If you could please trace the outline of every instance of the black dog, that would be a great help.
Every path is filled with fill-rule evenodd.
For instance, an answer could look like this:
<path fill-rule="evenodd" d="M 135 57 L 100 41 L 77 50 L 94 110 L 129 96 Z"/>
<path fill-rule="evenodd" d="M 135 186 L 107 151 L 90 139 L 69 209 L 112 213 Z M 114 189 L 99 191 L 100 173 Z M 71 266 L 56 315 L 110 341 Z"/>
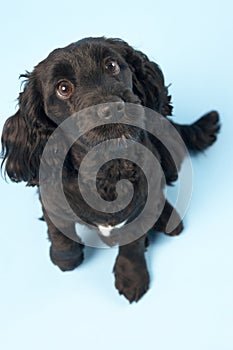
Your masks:
<path fill-rule="evenodd" d="M 61 49 L 55 50 L 30 73 L 23 75 L 26 79 L 24 90 L 19 97 L 19 111 L 5 122 L 2 137 L 2 154 L 6 172 L 11 180 L 15 182 L 25 181 L 29 186 L 37 185 L 40 192 L 39 171 L 42 154 L 48 140 L 58 125 L 71 115 L 94 105 L 98 105 L 96 114 L 100 117 L 107 119 L 113 114 L 111 103 L 116 105 L 117 113 L 124 114 L 127 103 L 150 108 L 160 114 L 165 119 L 172 114 L 171 98 L 165 85 L 163 75 L 158 65 L 151 61 L 141 52 L 135 50 L 121 39 L 86 38 Z M 98 191 L 101 197 L 107 201 L 116 200 L 116 183 L 122 179 L 128 179 L 133 183 L 135 192 L 132 200 L 127 208 L 115 214 L 99 212 L 89 206 L 82 197 L 76 180 L 83 157 L 94 146 L 105 140 L 117 139 L 116 147 L 124 147 L 125 139 L 151 145 L 162 168 L 168 185 L 177 179 L 177 168 L 167 149 L 152 135 L 134 126 L 126 125 L 120 123 L 95 127 L 80 137 L 73 145 L 66 156 L 63 168 L 63 184 L 66 197 L 74 212 L 88 225 L 95 226 L 108 245 L 108 239 L 101 232 L 100 228 L 116 226 L 125 221 L 130 222 L 144 206 L 147 198 L 145 192 L 146 180 L 138 166 L 128 159 L 115 159 L 108 162 L 100 170 L 96 179 Z M 149 278 L 144 254 L 147 240 L 146 233 L 131 242 L 120 246 L 114 269 L 116 287 L 130 302 L 137 301 L 148 290 Z M 63 218 L 57 228 L 50 216 L 59 218 L 59 204 L 49 213 L 40 195 L 43 211 L 43 216 L 48 226 L 48 233 L 51 244 L 50 255 L 53 262 L 63 271 L 75 269 L 83 260 L 83 244 L 67 237 L 75 237 L 75 222 Z M 173 123 L 174 128 L 178 131 L 188 149 L 194 151 L 202 151 L 213 143 L 219 130 L 219 118 L 217 112 L 210 112 L 191 125 L 180 125 Z M 153 226 L 154 229 L 171 235 L 178 235 L 183 228 L 181 220 L 171 233 L 166 232 L 166 226 L 173 208 L 166 200 L 161 214 Z M 56 160 L 54 156 L 49 159 L 51 170 Z"/>

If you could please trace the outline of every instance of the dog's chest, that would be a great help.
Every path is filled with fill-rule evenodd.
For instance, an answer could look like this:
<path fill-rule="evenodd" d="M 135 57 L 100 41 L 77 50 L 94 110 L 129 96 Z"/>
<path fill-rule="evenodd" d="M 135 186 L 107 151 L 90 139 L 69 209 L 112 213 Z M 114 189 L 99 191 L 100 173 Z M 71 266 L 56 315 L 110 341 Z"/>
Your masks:
<path fill-rule="evenodd" d="M 141 179 L 140 178 L 142 175 L 140 170 L 137 165 L 128 160 L 120 159 L 112 160 L 105 164 L 103 166 L 97 174 L 96 183 L 97 190 L 100 196 L 104 199 L 110 201 L 114 201 L 117 197 L 117 183 L 121 180 L 126 180 L 130 182 L 134 187 L 134 191 L 137 191 Z M 126 186 L 125 191 L 128 191 Z M 122 190 L 124 191 L 124 186 Z"/>
<path fill-rule="evenodd" d="M 114 226 L 110 225 L 97 225 L 100 232 L 103 236 L 108 237 L 111 235 L 112 230 L 121 228 L 122 227 L 123 227 L 127 220 L 124 221 Z"/>
<path fill-rule="evenodd" d="M 124 223 L 137 211 L 144 206 L 147 195 L 147 183 L 142 170 L 134 163 L 128 160 L 122 159 L 114 159 L 105 163 L 97 172 L 97 176 L 94 176 L 95 173 L 90 163 L 85 172 L 83 172 L 81 181 L 87 192 L 92 195 L 92 191 L 96 191 L 98 197 L 115 209 L 113 211 L 98 209 L 99 199 L 93 201 L 91 205 L 88 204 L 82 195 L 77 177 L 75 177 L 66 182 L 65 191 L 66 197 L 75 213 L 85 222 L 91 224 L 95 224 L 99 229 L 103 236 L 109 236 L 114 228 L 118 228 Z M 129 202 L 129 187 L 122 186 L 119 191 L 118 183 L 122 183 L 121 180 L 126 180 L 126 183 L 131 183 L 132 198 Z M 119 194 L 121 199 L 119 201 Z"/>

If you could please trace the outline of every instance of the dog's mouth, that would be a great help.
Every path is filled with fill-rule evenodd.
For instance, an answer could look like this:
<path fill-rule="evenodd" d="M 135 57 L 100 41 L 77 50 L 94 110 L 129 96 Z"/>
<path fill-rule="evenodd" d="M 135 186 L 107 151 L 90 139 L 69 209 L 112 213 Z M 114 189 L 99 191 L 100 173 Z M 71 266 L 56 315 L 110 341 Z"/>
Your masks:
<path fill-rule="evenodd" d="M 141 142 L 143 135 L 143 131 L 136 127 L 123 124 L 106 124 L 108 125 L 103 125 L 96 127 L 84 134 L 79 138 L 78 142 L 89 148 L 90 147 L 98 146 L 97 145 L 106 141 L 111 141 L 111 145 L 115 148 L 116 147 L 128 147 L 131 142 Z"/>
<path fill-rule="evenodd" d="M 138 103 L 126 103 L 121 99 L 117 98 L 117 101 L 106 102 L 79 110 L 79 115 L 83 129 L 89 130 L 81 135 L 78 140 L 78 143 L 88 148 L 95 146 L 106 141 L 110 141 L 114 148 L 117 147 L 127 147 L 132 142 L 140 142 L 142 139 L 144 134 L 145 118 L 143 107 Z M 91 124 L 96 125 L 92 129 L 88 128 Z"/>

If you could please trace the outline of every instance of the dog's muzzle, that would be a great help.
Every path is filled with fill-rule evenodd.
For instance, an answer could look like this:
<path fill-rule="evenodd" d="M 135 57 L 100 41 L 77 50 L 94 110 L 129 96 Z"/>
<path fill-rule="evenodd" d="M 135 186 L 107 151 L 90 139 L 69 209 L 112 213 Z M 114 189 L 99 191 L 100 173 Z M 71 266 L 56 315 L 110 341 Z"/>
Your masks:
<path fill-rule="evenodd" d="M 108 120 L 113 118 L 114 120 L 122 118 L 125 114 L 125 103 L 122 101 L 123 102 L 105 103 L 98 106 L 97 107 L 97 115 L 98 115 L 100 119 L 106 119 Z"/>

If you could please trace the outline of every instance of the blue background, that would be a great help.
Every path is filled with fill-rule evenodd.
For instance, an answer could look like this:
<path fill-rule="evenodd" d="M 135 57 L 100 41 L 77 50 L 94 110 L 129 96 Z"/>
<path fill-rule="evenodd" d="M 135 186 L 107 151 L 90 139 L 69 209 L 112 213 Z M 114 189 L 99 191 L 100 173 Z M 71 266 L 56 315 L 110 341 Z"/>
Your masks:
<path fill-rule="evenodd" d="M 184 221 L 185 229 L 181 236 L 174 238 L 158 235 L 146 254 L 151 276 L 150 290 L 139 303 L 131 305 L 115 291 L 112 269 L 116 255 L 116 249 L 87 249 L 85 263 L 73 272 L 62 273 L 49 260 L 49 248 L 45 224 L 37 220 L 41 212 L 35 189 L 26 189 L 24 184 L 9 184 L 0 179 L 0 238 L 1 242 L 0 265 L 1 286 L 0 291 L 0 347 L 5 350 L 70 349 L 128 349 L 233 350 L 233 270 L 232 189 L 233 167 L 232 162 L 233 140 L 232 90 L 233 80 L 233 35 L 232 4 L 231 0 L 159 1 L 98 1 L 94 2 L 64 1 L 6 1 L 1 5 L 0 24 L 1 41 L 0 130 L 7 117 L 15 113 L 20 85 L 19 74 L 31 69 L 52 50 L 87 36 L 121 37 L 159 63 L 163 70 L 167 84 L 172 83 L 170 90 L 173 96 L 175 121 L 190 123 L 209 110 L 216 109 L 221 113 L 222 128 L 218 142 L 210 149 L 193 160 L 194 179 L 192 200 Z"/>

